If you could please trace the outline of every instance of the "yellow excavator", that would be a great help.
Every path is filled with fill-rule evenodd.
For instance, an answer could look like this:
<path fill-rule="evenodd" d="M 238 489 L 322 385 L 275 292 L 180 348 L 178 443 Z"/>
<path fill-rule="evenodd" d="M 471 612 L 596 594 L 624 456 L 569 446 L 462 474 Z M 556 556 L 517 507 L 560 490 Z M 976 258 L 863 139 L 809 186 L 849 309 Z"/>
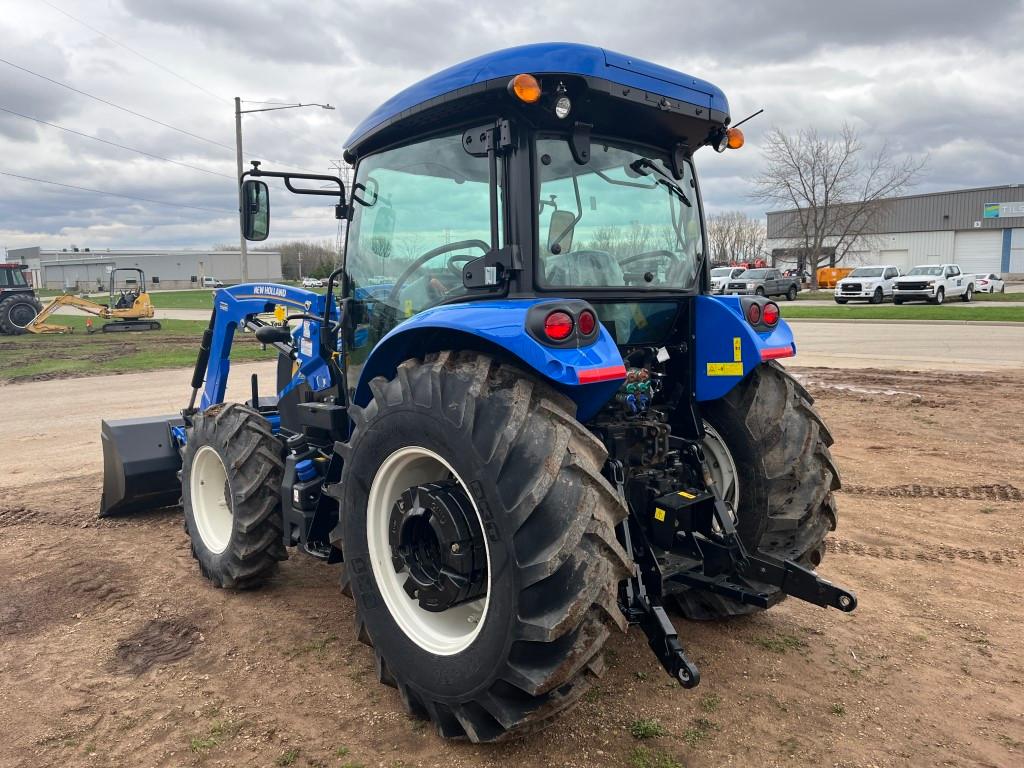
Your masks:
<path fill-rule="evenodd" d="M 71 333 L 74 329 L 70 326 L 47 323 L 47 319 L 60 307 L 73 307 L 113 322 L 104 323 L 100 329 L 103 333 L 114 332 L 159 330 L 161 325 L 153 319 L 155 311 L 146 288 L 146 280 L 144 270 L 136 268 L 118 268 L 110 272 L 109 302 L 105 304 L 70 294 L 64 294 L 56 297 L 40 311 L 32 321 L 25 326 L 25 330 L 37 334 L 60 333 Z M 116 289 L 116 275 L 122 272 L 139 273 L 134 286 L 127 280 L 124 288 Z M 95 330 L 89 320 L 88 326 L 90 334 Z"/>

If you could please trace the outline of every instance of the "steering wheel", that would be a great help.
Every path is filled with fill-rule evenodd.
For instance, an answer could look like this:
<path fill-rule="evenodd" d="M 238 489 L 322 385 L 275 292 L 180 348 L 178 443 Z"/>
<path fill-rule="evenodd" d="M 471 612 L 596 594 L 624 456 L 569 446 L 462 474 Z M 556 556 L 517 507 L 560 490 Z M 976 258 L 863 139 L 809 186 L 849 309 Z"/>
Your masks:
<path fill-rule="evenodd" d="M 463 272 L 464 266 L 477 258 L 468 254 L 455 254 L 447 259 L 447 267 L 452 274 L 461 279 Z"/>
<path fill-rule="evenodd" d="M 673 267 L 679 261 L 679 257 L 671 251 L 660 249 L 625 256 L 618 259 L 620 266 L 624 267 L 635 262 L 654 257 L 667 257 L 670 259 Z"/>
<path fill-rule="evenodd" d="M 394 305 L 400 295 L 401 290 L 412 275 L 427 262 L 439 255 L 464 248 L 477 248 L 485 253 L 490 250 L 490 245 L 478 239 L 470 239 L 442 245 L 427 252 L 414 260 L 396 279 L 387 298 L 388 303 Z M 458 260 L 455 256 L 449 259 L 448 269 L 452 269 L 452 262 Z M 461 270 L 458 275 L 461 277 Z"/>

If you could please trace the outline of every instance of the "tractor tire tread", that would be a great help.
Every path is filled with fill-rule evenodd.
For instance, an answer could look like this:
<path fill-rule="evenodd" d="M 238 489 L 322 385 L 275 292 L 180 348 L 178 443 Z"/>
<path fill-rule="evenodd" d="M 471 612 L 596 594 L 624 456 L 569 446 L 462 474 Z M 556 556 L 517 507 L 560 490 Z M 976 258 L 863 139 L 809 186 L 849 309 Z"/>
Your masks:
<path fill-rule="evenodd" d="M 604 447 L 574 418 L 575 404 L 549 386 L 487 355 L 473 352 L 441 352 L 401 363 L 391 381 L 379 376 L 370 385 L 372 399 L 364 408 L 352 407 L 356 429 L 349 444 L 355 446 L 375 420 L 397 404 L 443 413 L 449 425 L 490 469 L 511 531 L 509 547 L 521 574 L 519 610 L 512 623 L 512 642 L 485 690 L 467 695 L 464 701 L 438 700 L 412 682 L 393 676 L 404 706 L 412 716 L 431 720 L 442 737 L 467 738 L 474 742 L 495 741 L 534 730 L 580 698 L 592 685 L 603 665 L 600 659 L 612 626 L 625 630 L 625 621 L 617 604 L 618 583 L 628 575 L 628 558 L 615 537 L 615 526 L 627 516 L 623 502 L 601 473 L 605 456 Z M 344 569 L 340 580 L 343 593 L 352 596 L 353 584 Z M 372 646 L 365 624 L 357 615 L 357 632 Z M 374 649 L 378 671 L 389 669 L 379 650 Z"/>
<path fill-rule="evenodd" d="M 196 542 L 201 540 L 188 508 L 185 515 L 185 529 L 191 539 L 191 554 L 199 563 L 202 574 L 217 587 L 245 590 L 259 587 L 277 571 L 278 563 L 288 558 L 283 542 L 280 494 L 283 465 L 277 446 L 278 442 L 265 419 L 253 409 L 239 403 L 225 403 L 212 406 L 194 417 L 186 449 L 189 457 L 189 447 L 213 443 L 221 455 L 227 471 L 232 505 L 233 530 L 226 550 L 219 555 L 212 555 Z M 189 504 L 187 490 L 188 474 L 182 471 L 183 503 Z"/>

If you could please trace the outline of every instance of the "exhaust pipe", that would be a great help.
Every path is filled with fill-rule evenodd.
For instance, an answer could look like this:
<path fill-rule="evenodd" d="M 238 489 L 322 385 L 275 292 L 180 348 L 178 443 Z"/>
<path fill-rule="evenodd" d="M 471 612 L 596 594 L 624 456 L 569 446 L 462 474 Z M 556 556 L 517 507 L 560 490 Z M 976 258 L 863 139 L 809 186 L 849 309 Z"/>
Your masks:
<path fill-rule="evenodd" d="M 104 517 L 172 506 L 179 504 L 181 494 L 180 479 L 181 458 L 171 434 L 171 427 L 183 425 L 182 417 L 176 415 L 136 419 L 101 420 L 101 439 L 103 451 L 104 471 L 103 488 L 99 516 Z"/>

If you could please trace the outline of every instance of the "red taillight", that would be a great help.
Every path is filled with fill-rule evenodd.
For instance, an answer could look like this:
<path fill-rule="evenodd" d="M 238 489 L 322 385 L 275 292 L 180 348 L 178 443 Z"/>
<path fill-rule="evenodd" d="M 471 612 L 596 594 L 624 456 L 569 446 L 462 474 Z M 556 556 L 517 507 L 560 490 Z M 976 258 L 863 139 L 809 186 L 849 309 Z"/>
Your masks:
<path fill-rule="evenodd" d="M 584 310 L 579 315 L 577 321 L 579 330 L 582 335 L 587 336 L 591 335 L 595 330 L 597 321 L 594 313 L 589 310 Z"/>
<path fill-rule="evenodd" d="M 774 326 L 778 323 L 780 316 L 779 306 L 773 302 L 769 302 L 763 306 L 762 319 L 763 323 L 769 326 Z"/>
<path fill-rule="evenodd" d="M 748 322 L 752 325 L 758 325 L 761 321 L 761 317 L 762 313 L 760 304 L 752 303 L 748 306 L 747 315 Z"/>
<path fill-rule="evenodd" d="M 551 339 L 557 341 L 562 341 L 569 337 L 573 330 L 573 322 L 572 318 L 568 313 L 561 311 L 554 311 L 547 316 L 544 322 L 544 330 L 546 335 Z"/>

